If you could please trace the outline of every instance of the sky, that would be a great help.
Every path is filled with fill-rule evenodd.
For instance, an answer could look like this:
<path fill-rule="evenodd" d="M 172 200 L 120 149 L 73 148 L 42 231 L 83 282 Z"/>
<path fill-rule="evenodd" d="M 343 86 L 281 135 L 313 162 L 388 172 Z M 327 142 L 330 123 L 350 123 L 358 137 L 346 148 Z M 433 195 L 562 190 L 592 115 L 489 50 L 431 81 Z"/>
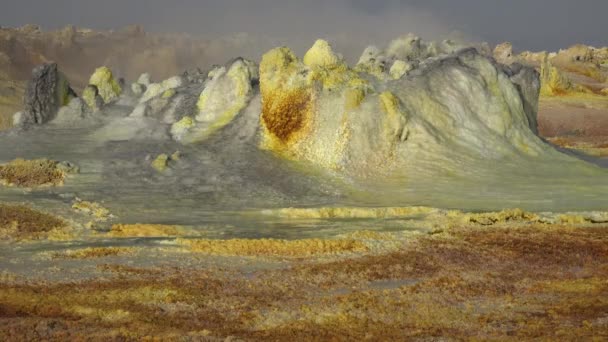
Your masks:
<path fill-rule="evenodd" d="M 311 41 L 317 38 L 335 38 L 356 41 L 364 45 L 375 43 L 380 45 L 402 34 L 413 32 L 427 39 L 438 39 L 456 31 L 469 40 L 484 41 L 495 44 L 505 41 L 513 42 L 517 50 L 557 50 L 579 42 L 596 46 L 608 46 L 608 0 L 197 0 L 0 0 L 0 26 L 20 26 L 27 23 L 37 24 L 46 29 L 55 29 L 69 24 L 97 29 L 111 29 L 140 23 L 149 32 L 184 32 L 213 36 L 244 32 L 276 38 L 283 42 L 290 39 Z"/>

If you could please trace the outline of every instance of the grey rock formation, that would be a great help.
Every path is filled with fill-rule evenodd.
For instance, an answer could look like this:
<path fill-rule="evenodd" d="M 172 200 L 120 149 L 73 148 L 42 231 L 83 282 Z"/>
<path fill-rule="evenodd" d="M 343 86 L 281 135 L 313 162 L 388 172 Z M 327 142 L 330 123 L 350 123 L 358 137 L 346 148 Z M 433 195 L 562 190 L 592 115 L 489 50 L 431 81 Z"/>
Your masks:
<path fill-rule="evenodd" d="M 68 125 L 74 123 L 78 123 L 85 118 L 86 109 L 86 105 L 81 98 L 75 98 L 70 101 L 68 105 L 60 108 L 56 116 L 52 121 L 52 124 Z"/>
<path fill-rule="evenodd" d="M 518 63 L 515 63 L 508 67 L 502 69 L 509 77 L 511 81 L 516 87 L 521 96 L 523 106 L 528 122 L 530 129 L 536 134 L 538 134 L 538 123 L 537 116 L 541 83 L 539 73 L 534 68 L 525 66 Z"/>
<path fill-rule="evenodd" d="M 199 97 L 204 88 L 203 83 L 193 83 L 188 86 L 183 88 L 176 96 L 171 99 L 163 116 L 163 122 L 166 124 L 172 124 L 180 120 L 185 116 L 191 116 L 197 113 L 197 102 L 199 101 Z"/>
<path fill-rule="evenodd" d="M 24 120 L 28 123 L 43 124 L 53 119 L 56 115 L 60 107 L 67 105 L 72 98 L 76 97 L 76 95 L 69 85 L 64 75 L 60 73 L 56 63 L 42 65 L 35 68 L 32 73 L 32 77 L 28 84 L 24 98 Z"/>
<path fill-rule="evenodd" d="M 146 90 L 146 86 L 142 84 L 138 83 L 133 83 L 131 86 L 131 90 L 134 96 L 141 96 Z"/>
<path fill-rule="evenodd" d="M 97 86 L 93 85 L 88 85 L 83 91 L 82 98 L 86 104 L 90 111 L 95 112 L 99 111 L 103 107 L 104 103 L 103 98 L 99 94 Z"/>
<path fill-rule="evenodd" d="M 138 104 L 129 116 L 132 117 L 147 117 L 150 111 L 150 106 L 146 103 L 140 103 L 142 104 Z"/>
<path fill-rule="evenodd" d="M 23 112 L 17 112 L 13 114 L 12 121 L 13 127 L 18 128 L 23 128 L 26 123 L 25 118 L 25 116 Z"/>
<path fill-rule="evenodd" d="M 150 85 L 151 83 L 151 81 L 150 74 L 146 73 L 144 73 L 140 75 L 136 83 L 146 86 L 146 87 Z"/>
<path fill-rule="evenodd" d="M 513 45 L 509 42 L 505 42 L 496 46 L 493 52 L 493 57 L 500 63 L 509 65 L 515 62 L 516 58 L 513 53 Z"/>
<path fill-rule="evenodd" d="M 201 84 L 204 83 L 207 78 L 207 73 L 206 73 L 199 68 L 193 68 L 195 69 L 186 70 L 182 75 L 183 79 L 184 79 L 189 83 L 197 83 Z"/>

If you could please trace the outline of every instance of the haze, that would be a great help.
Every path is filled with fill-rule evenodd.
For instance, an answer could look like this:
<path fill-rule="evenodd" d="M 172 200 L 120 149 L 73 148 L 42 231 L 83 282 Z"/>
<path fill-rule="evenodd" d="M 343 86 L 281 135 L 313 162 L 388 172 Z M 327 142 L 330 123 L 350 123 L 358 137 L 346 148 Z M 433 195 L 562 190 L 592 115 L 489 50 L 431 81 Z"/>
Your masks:
<path fill-rule="evenodd" d="M 1 0 L 0 26 L 19 26 L 29 23 L 37 24 L 46 29 L 53 29 L 69 24 L 96 29 L 111 29 L 133 24 L 142 24 L 147 31 L 170 32 L 184 32 L 214 36 L 245 32 L 266 37 L 274 42 L 302 48 L 319 36 L 337 41 L 339 45 L 352 45 L 355 49 L 371 43 L 381 44 L 403 33 L 415 32 L 424 38 L 435 39 L 457 31 L 470 40 L 483 40 L 493 44 L 508 40 L 513 42 L 518 49 L 543 50 L 555 50 L 577 43 L 582 43 L 599 46 L 608 44 L 606 37 L 606 17 L 608 2 L 601 0 L 570 1 L 566 0 L 504 1 L 492 0 L 336 0 L 331 2 L 319 0 L 298 1 L 290 0 L 233 0 L 211 1 L 182 0 L 178 1 L 156 0 L 107 0 L 101 1 L 71 0 L 38 1 L 32 0 L 13 1 Z"/>

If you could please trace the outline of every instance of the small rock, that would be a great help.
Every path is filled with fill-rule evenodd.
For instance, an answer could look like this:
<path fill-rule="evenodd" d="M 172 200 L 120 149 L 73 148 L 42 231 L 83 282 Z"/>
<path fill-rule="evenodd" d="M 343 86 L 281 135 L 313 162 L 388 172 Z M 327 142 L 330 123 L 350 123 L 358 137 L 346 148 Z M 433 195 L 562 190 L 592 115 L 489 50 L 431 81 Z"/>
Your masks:
<path fill-rule="evenodd" d="M 173 153 L 170 158 L 171 160 L 176 161 L 180 160 L 182 157 L 182 155 L 180 151 L 177 151 Z"/>
<path fill-rule="evenodd" d="M 79 98 L 73 98 L 68 105 L 61 108 L 60 109 L 56 117 L 53 121 L 53 123 L 64 123 L 78 121 L 85 117 L 85 110 L 86 106 L 83 100 Z"/>
<path fill-rule="evenodd" d="M 393 64 L 390 70 L 390 74 L 393 79 L 399 79 L 405 75 L 407 75 L 407 73 L 413 69 L 412 65 L 411 64 L 401 60 L 396 60 Z"/>
<path fill-rule="evenodd" d="M 189 116 L 184 116 L 181 120 L 173 124 L 170 131 L 173 139 L 177 141 L 181 141 L 186 134 L 195 126 L 195 121 Z"/>
<path fill-rule="evenodd" d="M 133 107 L 137 105 L 138 104 L 138 100 L 132 96 L 127 95 L 123 93 L 118 99 L 115 103 L 118 106 L 129 107 Z"/>
<path fill-rule="evenodd" d="M 162 97 L 165 98 L 169 98 L 173 97 L 176 93 L 175 89 L 169 89 L 164 92 L 163 91 Z"/>
<path fill-rule="evenodd" d="M 141 96 L 146 90 L 146 86 L 142 84 L 138 83 L 133 83 L 131 86 L 132 93 L 136 96 Z"/>
<path fill-rule="evenodd" d="M 129 116 L 132 117 L 146 117 L 148 114 L 150 110 L 150 107 L 145 103 L 140 103 L 142 104 L 138 104 Z"/>
<path fill-rule="evenodd" d="M 141 74 L 136 83 L 140 84 L 147 87 L 148 86 L 151 84 L 150 77 L 151 76 L 147 73 L 142 73 L 144 74 Z"/>
<path fill-rule="evenodd" d="M 382 51 L 375 46 L 368 46 L 364 51 L 361 56 L 355 68 L 356 71 L 370 74 L 380 79 L 384 79 L 386 77 L 385 73 L 386 69 L 387 60 Z"/>
<path fill-rule="evenodd" d="M 215 65 L 208 73 L 207 78 L 210 80 L 214 79 L 216 76 L 217 75 L 221 73 L 225 73 L 226 69 L 225 67 Z"/>
<path fill-rule="evenodd" d="M 100 110 L 104 103 L 103 98 L 99 94 L 97 86 L 93 85 L 88 85 L 83 91 L 82 98 L 88 107 L 91 111 L 95 112 Z"/>
<path fill-rule="evenodd" d="M 76 174 L 80 173 L 80 168 L 76 165 L 68 161 L 62 161 L 57 164 L 57 169 L 64 172 L 64 173 L 71 174 Z"/>
<path fill-rule="evenodd" d="M 183 73 L 182 76 L 188 83 L 195 83 L 202 84 L 207 79 L 207 75 L 199 68 L 195 68 L 195 69 L 188 70 Z"/>
<path fill-rule="evenodd" d="M 168 167 L 169 160 L 169 156 L 166 154 L 160 154 L 151 164 L 151 166 L 159 172 L 165 172 Z"/>
<path fill-rule="evenodd" d="M 21 128 L 27 125 L 27 118 L 24 114 L 23 112 L 18 112 L 12 115 L 14 116 L 12 118 L 13 122 L 13 127 L 20 128 Z"/>

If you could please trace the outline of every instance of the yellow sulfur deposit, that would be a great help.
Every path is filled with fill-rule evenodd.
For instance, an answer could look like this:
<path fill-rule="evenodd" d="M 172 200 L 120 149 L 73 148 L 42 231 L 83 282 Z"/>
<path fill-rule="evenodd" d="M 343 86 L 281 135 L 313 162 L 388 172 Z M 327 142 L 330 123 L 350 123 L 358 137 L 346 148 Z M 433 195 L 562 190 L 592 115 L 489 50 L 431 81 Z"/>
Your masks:
<path fill-rule="evenodd" d="M 154 224 L 113 224 L 109 233 L 108 234 L 109 236 L 119 238 L 144 237 L 169 237 L 189 235 L 194 233 L 186 229 L 178 226 Z"/>
<path fill-rule="evenodd" d="M 262 99 L 262 133 L 261 147 L 278 153 L 287 158 L 294 159 L 307 159 L 314 160 L 332 169 L 339 169 L 350 131 L 346 112 L 358 109 L 370 89 L 369 84 L 343 62 L 332 50 L 330 45 L 325 41 L 319 39 L 306 54 L 304 63 L 300 61 L 290 49 L 284 47 L 273 49 L 263 56 L 260 66 L 260 84 Z M 329 114 L 318 112 L 330 101 L 332 114 L 336 122 L 327 123 L 325 116 Z M 332 101 L 336 99 L 344 99 L 337 104 Z"/>
<path fill-rule="evenodd" d="M 408 73 L 412 68 L 411 64 L 401 60 L 396 60 L 393 64 L 390 70 L 390 76 L 394 79 L 399 79 Z"/>
<path fill-rule="evenodd" d="M 257 66 L 253 62 L 240 58 L 227 67 L 218 67 L 209 73 L 210 77 L 198 99 L 196 107 L 197 111 L 192 117 L 186 117 L 172 126 L 171 133 L 174 139 L 184 144 L 190 144 L 204 141 L 216 132 L 230 123 L 246 108 L 253 96 L 253 84 L 258 78 Z"/>
<path fill-rule="evenodd" d="M 268 210 L 263 212 L 268 215 L 277 215 L 281 217 L 297 219 L 320 219 L 343 218 L 357 218 L 361 219 L 368 218 L 399 218 L 420 215 L 425 215 L 435 213 L 440 210 L 427 207 L 384 207 L 376 208 L 354 207 L 322 207 L 320 208 L 287 208 L 276 210 Z"/>
<path fill-rule="evenodd" d="M 98 101 L 99 97 L 99 92 L 97 87 L 92 85 L 88 85 L 83 91 L 81 96 L 83 100 L 87 105 L 89 108 L 95 111 L 100 109 L 100 101 Z"/>
<path fill-rule="evenodd" d="M 182 119 L 175 123 L 171 126 L 171 133 L 173 137 L 177 140 L 181 140 L 188 132 L 191 129 L 195 126 L 195 123 L 191 116 L 184 116 Z"/>
<path fill-rule="evenodd" d="M 97 68 L 89 80 L 89 84 L 94 85 L 98 88 L 99 95 L 100 95 L 106 104 L 116 99 L 122 93 L 122 89 L 118 83 L 114 78 L 112 71 L 108 67 L 103 67 Z"/>
<path fill-rule="evenodd" d="M 407 139 L 408 132 L 405 128 L 407 121 L 407 115 L 401 107 L 400 101 L 392 92 L 384 92 L 378 96 L 379 98 L 383 112 L 387 114 L 384 118 L 384 131 L 390 136 L 397 137 L 401 142 Z"/>
<path fill-rule="evenodd" d="M 315 42 L 313 46 L 304 56 L 303 60 L 304 64 L 310 67 L 330 67 L 335 66 L 339 63 L 341 63 L 341 58 L 336 55 L 333 51 L 329 43 L 324 40 L 320 39 Z"/>
<path fill-rule="evenodd" d="M 189 139 L 193 142 L 203 140 L 232 121 L 248 104 L 252 94 L 252 90 L 251 81 L 253 76 L 250 71 L 250 68 L 247 61 L 242 60 L 238 60 L 231 65 L 228 71 L 222 70 L 218 71 L 214 76 L 213 80 L 209 83 L 202 93 L 197 104 L 199 112 L 195 118 L 199 122 L 203 123 L 205 127 L 200 129 L 196 134 L 197 136 L 193 139 Z"/>
<path fill-rule="evenodd" d="M 229 240 L 208 240 L 204 239 L 196 240 L 185 240 L 183 239 L 178 242 L 188 247 L 191 251 L 205 254 L 235 256 L 267 256 L 290 257 L 300 257 L 324 254 L 332 254 L 367 251 L 367 247 L 362 242 L 352 239 L 339 239 L 333 240 L 313 239 L 295 240 L 291 241 L 285 240 L 264 239 L 256 240 L 239 239 Z"/>
<path fill-rule="evenodd" d="M 165 172 L 168 167 L 168 163 L 170 159 L 170 157 L 166 154 L 159 154 L 151 164 L 152 167 L 159 172 Z"/>
<path fill-rule="evenodd" d="M 344 98 L 344 107 L 347 111 L 359 108 L 364 99 L 366 94 L 364 90 L 360 88 L 350 88 L 345 91 Z"/>
<path fill-rule="evenodd" d="M 77 200 L 73 203 L 72 207 L 75 211 L 87 214 L 93 216 L 96 220 L 101 221 L 105 221 L 111 217 L 110 211 L 102 206 L 98 203 L 79 200 Z"/>
<path fill-rule="evenodd" d="M 164 91 L 161 96 L 163 97 L 161 98 L 169 98 L 173 97 L 176 93 L 176 90 L 174 89 L 168 89 Z"/>
<path fill-rule="evenodd" d="M 74 250 L 70 250 L 63 252 L 52 253 L 52 259 L 85 259 L 100 258 L 118 256 L 132 255 L 136 249 L 129 247 L 90 247 L 86 248 Z"/>

